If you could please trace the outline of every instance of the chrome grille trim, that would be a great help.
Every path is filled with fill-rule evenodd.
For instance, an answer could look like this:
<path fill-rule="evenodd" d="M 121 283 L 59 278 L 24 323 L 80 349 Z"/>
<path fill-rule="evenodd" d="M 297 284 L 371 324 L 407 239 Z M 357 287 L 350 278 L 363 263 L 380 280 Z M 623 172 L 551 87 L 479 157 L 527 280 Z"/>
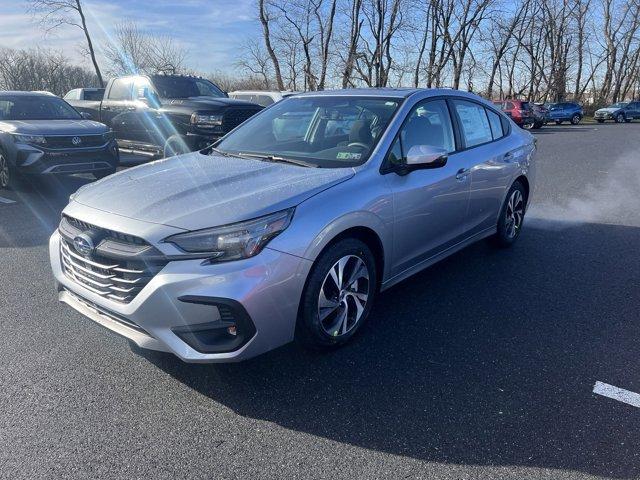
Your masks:
<path fill-rule="evenodd" d="M 150 267 L 146 270 L 131 268 L 126 268 L 119 263 L 103 263 L 82 256 L 73 251 L 73 246 L 65 239 L 61 237 L 60 248 L 62 270 L 67 277 L 92 292 L 104 297 L 123 303 L 129 303 L 146 285 L 157 272 L 158 268 Z"/>

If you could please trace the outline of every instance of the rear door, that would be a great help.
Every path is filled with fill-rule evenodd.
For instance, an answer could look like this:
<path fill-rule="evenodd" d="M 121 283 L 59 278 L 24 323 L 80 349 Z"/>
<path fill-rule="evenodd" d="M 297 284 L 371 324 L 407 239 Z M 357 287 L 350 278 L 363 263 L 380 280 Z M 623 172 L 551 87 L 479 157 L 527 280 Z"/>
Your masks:
<path fill-rule="evenodd" d="M 509 122 L 492 109 L 475 101 L 464 99 L 450 100 L 459 128 L 463 149 L 457 156 L 459 164 L 468 172 L 470 185 L 468 210 L 466 216 L 465 237 L 469 237 L 495 227 L 505 192 L 518 167 L 518 163 L 523 152 L 519 148 L 519 143 L 509 136 L 510 128 Z"/>

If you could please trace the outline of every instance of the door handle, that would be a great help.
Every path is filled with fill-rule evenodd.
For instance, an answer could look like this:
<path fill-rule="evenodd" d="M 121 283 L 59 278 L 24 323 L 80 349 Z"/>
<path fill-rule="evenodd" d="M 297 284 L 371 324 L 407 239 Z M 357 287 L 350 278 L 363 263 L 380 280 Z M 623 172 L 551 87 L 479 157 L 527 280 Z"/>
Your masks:
<path fill-rule="evenodd" d="M 466 168 L 461 168 L 456 174 L 456 179 L 459 180 L 464 180 L 470 173 L 470 169 Z"/>

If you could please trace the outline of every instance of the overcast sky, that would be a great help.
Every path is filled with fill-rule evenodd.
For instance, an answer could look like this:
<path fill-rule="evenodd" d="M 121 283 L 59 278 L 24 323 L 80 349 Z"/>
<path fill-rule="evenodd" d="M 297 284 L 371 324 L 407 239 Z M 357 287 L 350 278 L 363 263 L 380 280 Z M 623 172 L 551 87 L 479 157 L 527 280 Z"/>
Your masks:
<path fill-rule="evenodd" d="M 238 46 L 246 37 L 259 34 L 260 27 L 255 15 L 255 0 L 84 0 L 85 7 L 91 32 L 98 49 L 107 42 L 115 24 L 125 20 L 134 20 L 146 31 L 169 34 L 178 42 L 186 47 L 189 53 L 187 61 L 191 68 L 202 72 L 232 70 L 238 54 Z M 82 32 L 78 27 L 64 26 L 46 35 L 31 14 L 27 12 L 27 0 L 0 0 L 0 46 L 12 48 L 28 48 L 41 47 L 59 50 L 76 63 L 90 65 L 81 53 L 80 47 L 84 46 Z"/>

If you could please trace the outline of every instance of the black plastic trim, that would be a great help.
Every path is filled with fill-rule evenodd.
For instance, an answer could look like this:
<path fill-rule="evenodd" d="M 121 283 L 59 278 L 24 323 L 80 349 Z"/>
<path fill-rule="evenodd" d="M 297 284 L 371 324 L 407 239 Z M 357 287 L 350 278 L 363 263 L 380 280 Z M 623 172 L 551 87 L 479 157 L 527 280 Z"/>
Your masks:
<path fill-rule="evenodd" d="M 186 295 L 177 298 L 182 302 L 210 306 L 218 308 L 222 319 L 212 322 L 176 327 L 171 330 L 175 334 L 196 351 L 207 354 L 220 353 L 229 353 L 238 350 L 248 343 L 255 335 L 257 330 L 247 311 L 241 303 L 232 299 L 217 297 Z M 214 344 L 204 342 L 206 334 L 212 335 L 235 324 L 238 332 L 234 337 L 230 337 Z"/>

